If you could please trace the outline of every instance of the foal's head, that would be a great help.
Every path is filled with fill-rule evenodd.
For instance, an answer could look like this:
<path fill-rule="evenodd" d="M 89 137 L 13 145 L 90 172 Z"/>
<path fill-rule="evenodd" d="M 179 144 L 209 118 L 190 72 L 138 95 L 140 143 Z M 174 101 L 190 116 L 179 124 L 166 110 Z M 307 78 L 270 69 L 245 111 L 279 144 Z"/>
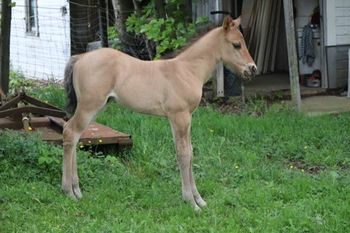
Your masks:
<path fill-rule="evenodd" d="M 249 79 L 253 77 L 256 73 L 257 69 L 256 65 L 251 56 L 246 46 L 245 41 L 242 34 L 239 29 L 240 22 L 240 18 L 233 20 L 230 16 L 226 16 L 222 25 L 224 36 L 224 41 L 221 48 L 222 58 L 223 62 L 227 68 L 244 79 Z"/>

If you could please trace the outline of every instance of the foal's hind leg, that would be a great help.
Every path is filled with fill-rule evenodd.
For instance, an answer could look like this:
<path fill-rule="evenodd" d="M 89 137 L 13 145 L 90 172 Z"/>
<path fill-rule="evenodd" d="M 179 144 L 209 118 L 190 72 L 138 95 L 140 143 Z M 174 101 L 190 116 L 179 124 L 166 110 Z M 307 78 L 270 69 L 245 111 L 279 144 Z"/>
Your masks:
<path fill-rule="evenodd" d="M 190 141 L 190 133 L 191 113 L 179 113 L 169 117 L 171 122 L 176 150 L 177 158 L 179 164 L 182 180 L 182 196 L 184 200 L 190 203 L 195 210 L 200 210 L 200 208 L 206 205 L 197 190 L 192 173 L 192 147 Z"/>
<path fill-rule="evenodd" d="M 63 140 L 64 152 L 63 163 L 62 186 L 62 190 L 69 196 L 76 198 L 81 198 L 82 196 L 79 185 L 79 180 L 77 171 L 76 154 L 76 146 L 82 133 L 88 126 L 90 122 L 93 118 L 97 111 L 98 110 L 84 110 L 78 106 L 77 109 L 73 117 L 65 124 L 63 132 Z"/>

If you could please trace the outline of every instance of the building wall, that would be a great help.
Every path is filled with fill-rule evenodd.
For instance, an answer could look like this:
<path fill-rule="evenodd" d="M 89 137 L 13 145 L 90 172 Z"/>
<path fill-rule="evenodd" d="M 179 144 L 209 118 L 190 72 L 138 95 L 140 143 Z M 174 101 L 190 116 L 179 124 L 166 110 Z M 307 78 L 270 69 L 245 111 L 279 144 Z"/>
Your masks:
<path fill-rule="evenodd" d="M 69 15 L 69 6 L 66 0 L 46 1 L 37 0 L 38 8 L 38 27 L 39 34 L 37 35 L 26 33 L 26 7 L 25 0 L 16 0 L 16 5 L 12 10 L 11 36 L 10 55 L 11 69 L 15 71 L 21 71 L 27 78 L 44 79 L 63 79 L 63 75 L 65 64 L 70 56 L 70 38 Z"/>
<path fill-rule="evenodd" d="M 348 52 L 350 48 L 350 46 L 346 45 L 340 45 L 336 46 L 331 46 L 326 48 L 327 58 L 327 63 L 329 83 L 329 88 L 335 88 L 344 87 L 347 85 L 348 81 L 348 74 L 349 70 L 348 65 L 349 60 L 348 59 Z"/>
<path fill-rule="evenodd" d="M 326 17 L 327 28 L 326 32 L 327 36 L 326 45 L 330 46 L 339 45 L 350 45 L 350 0 L 326 0 L 325 3 L 326 13 L 327 19 Z"/>
<path fill-rule="evenodd" d="M 327 59 L 327 63 L 329 82 L 329 87 L 334 88 L 341 87 L 346 85 L 348 80 L 348 58 L 347 54 L 350 47 L 350 0 L 323 0 L 324 2 L 325 21 L 326 23 L 325 27 L 326 35 L 325 39 Z"/>

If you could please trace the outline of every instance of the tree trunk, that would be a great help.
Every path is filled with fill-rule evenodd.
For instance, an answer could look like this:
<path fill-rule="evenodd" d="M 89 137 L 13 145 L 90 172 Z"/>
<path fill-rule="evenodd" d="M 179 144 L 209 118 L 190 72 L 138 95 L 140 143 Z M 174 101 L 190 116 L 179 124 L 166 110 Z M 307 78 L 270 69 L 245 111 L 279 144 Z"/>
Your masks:
<path fill-rule="evenodd" d="M 127 44 L 124 42 L 130 41 L 130 38 L 128 37 L 125 24 L 129 15 L 133 12 L 134 8 L 132 1 L 128 0 L 112 0 L 114 11 L 116 26 L 117 31 L 118 31 L 119 40 L 120 40 L 123 47 Z"/>
<path fill-rule="evenodd" d="M 185 21 L 187 24 L 192 22 L 192 0 L 184 0 L 183 4 L 184 4 L 185 20 Z"/>
<path fill-rule="evenodd" d="M 101 35 L 101 46 L 104 47 L 108 47 L 108 32 L 107 26 L 108 28 L 107 11 L 107 5 L 105 0 L 99 0 L 98 5 L 98 11 L 99 23 L 99 27 Z"/>
<path fill-rule="evenodd" d="M 126 22 L 129 16 L 137 10 L 134 5 L 134 1 L 126 0 L 112 0 L 114 11 L 116 24 L 116 28 L 118 32 L 118 37 L 121 43 L 121 50 L 126 53 L 132 56 L 137 57 L 141 59 L 148 60 L 150 59 L 146 44 L 142 37 L 139 37 L 133 33 L 126 32 Z"/>
<path fill-rule="evenodd" d="M 154 47 L 155 47 L 152 43 L 152 42 L 147 39 L 145 35 L 143 35 L 142 38 L 145 44 L 147 49 L 148 55 L 149 60 L 153 60 L 154 56 Z M 139 4 L 137 0 L 133 0 L 134 8 L 137 16 L 140 16 L 141 14 L 141 10 Z"/>
<path fill-rule="evenodd" d="M 165 20 L 166 16 L 165 3 L 165 0 L 154 0 L 155 4 L 155 6 L 158 18 L 164 18 Z"/>
<path fill-rule="evenodd" d="M 134 10 L 134 8 L 133 1 L 127 0 L 112 0 L 113 5 L 114 9 L 115 16 L 117 29 L 121 36 L 126 32 L 126 28 L 125 24 L 127 19 L 129 16 Z"/>

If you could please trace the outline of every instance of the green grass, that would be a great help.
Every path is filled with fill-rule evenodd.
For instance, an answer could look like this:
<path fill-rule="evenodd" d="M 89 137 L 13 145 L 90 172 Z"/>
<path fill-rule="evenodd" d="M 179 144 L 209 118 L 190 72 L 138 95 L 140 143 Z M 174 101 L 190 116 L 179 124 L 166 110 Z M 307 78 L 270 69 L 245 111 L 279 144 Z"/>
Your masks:
<path fill-rule="evenodd" d="M 84 197 L 78 202 L 65 197 L 60 190 L 60 176 L 62 149 L 41 142 L 34 136 L 2 132 L 0 138 L 0 232 L 270 232 L 348 232 L 350 228 L 350 115 L 323 116 L 311 118 L 295 113 L 278 105 L 271 107 L 261 118 L 249 114 L 237 115 L 222 114 L 211 108 L 200 108 L 194 113 L 192 129 L 194 153 L 194 168 L 198 188 L 209 206 L 197 215 L 188 204 L 182 203 L 179 172 L 176 162 L 169 124 L 165 119 L 137 114 L 111 103 L 98 117 L 97 121 L 133 136 L 134 144 L 133 149 L 117 154 L 103 155 L 79 151 L 79 174 Z"/>

